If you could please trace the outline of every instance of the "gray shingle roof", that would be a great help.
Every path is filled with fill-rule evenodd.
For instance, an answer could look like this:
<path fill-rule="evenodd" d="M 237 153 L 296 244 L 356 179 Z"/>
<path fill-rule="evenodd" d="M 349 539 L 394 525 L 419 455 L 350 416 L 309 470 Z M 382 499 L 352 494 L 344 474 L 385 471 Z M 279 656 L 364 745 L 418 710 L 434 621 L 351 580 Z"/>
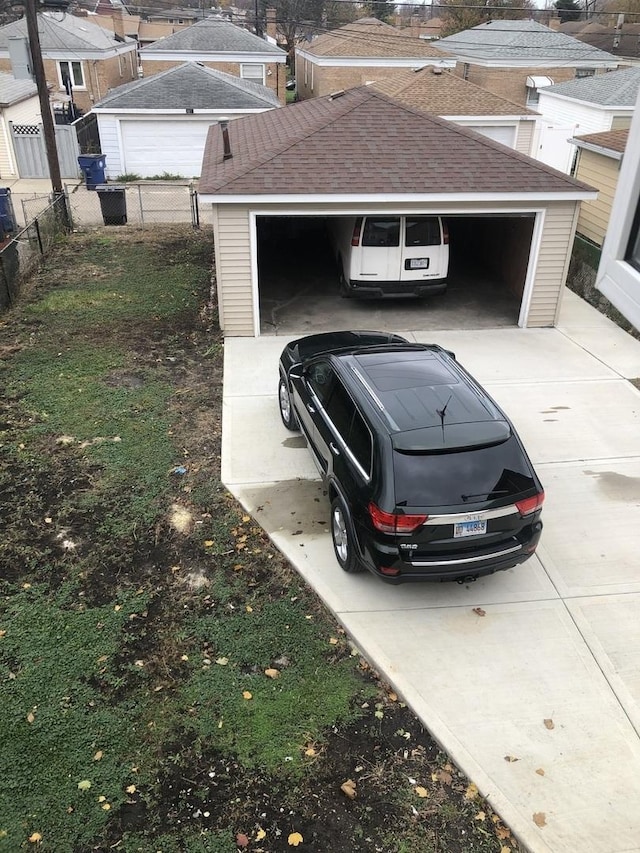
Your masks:
<path fill-rule="evenodd" d="M 37 88 L 34 82 L 30 80 L 17 80 L 11 75 L 6 73 L 0 72 L 0 107 L 6 107 L 32 96 L 37 95 Z"/>
<path fill-rule="evenodd" d="M 532 67 L 542 62 L 554 61 L 564 65 L 584 64 L 591 62 L 608 63 L 617 63 L 616 57 L 582 42 L 561 32 L 553 30 L 534 21 L 528 20 L 513 21 L 505 20 L 499 20 L 486 23 L 439 40 L 433 45 L 457 56 L 487 60 L 528 60 Z"/>
<path fill-rule="evenodd" d="M 493 141 L 437 117 L 422 113 L 364 86 L 349 90 L 340 96 L 310 99 L 284 108 L 234 120 L 228 127 L 232 158 L 224 161 L 221 129 L 209 130 L 199 188 L 203 194 L 313 194 L 366 195 L 393 194 L 512 193 L 521 196 L 528 193 L 563 194 L 589 189 L 582 183 Z"/>
<path fill-rule="evenodd" d="M 281 106 L 276 94 L 266 87 L 193 62 L 176 66 L 147 78 L 128 83 L 113 90 L 99 102 L 95 104 L 95 108 L 124 109 L 186 109 L 265 109 Z"/>
<path fill-rule="evenodd" d="M 640 66 L 628 68 L 557 84 L 544 89 L 544 93 L 556 94 L 603 106 L 615 106 L 634 107 L 636 102 L 640 85 Z"/>
<path fill-rule="evenodd" d="M 276 57 L 286 56 L 286 52 L 248 31 L 222 19 L 205 19 L 142 48 L 140 53 L 144 55 L 160 51 L 179 51 L 211 54 L 230 53 L 241 53 L 272 54 Z"/>
<path fill-rule="evenodd" d="M 122 44 L 122 40 L 117 38 L 114 33 L 94 24 L 88 22 L 86 18 L 80 18 L 72 15 L 54 16 L 49 13 L 38 14 L 38 29 L 42 51 L 56 50 L 77 51 L 80 55 L 83 51 L 108 50 Z M 23 18 L 0 27 L 0 50 L 8 50 L 8 39 L 14 37 L 27 37 L 26 20 Z M 129 45 L 136 44 L 132 39 L 126 38 L 125 42 Z"/>

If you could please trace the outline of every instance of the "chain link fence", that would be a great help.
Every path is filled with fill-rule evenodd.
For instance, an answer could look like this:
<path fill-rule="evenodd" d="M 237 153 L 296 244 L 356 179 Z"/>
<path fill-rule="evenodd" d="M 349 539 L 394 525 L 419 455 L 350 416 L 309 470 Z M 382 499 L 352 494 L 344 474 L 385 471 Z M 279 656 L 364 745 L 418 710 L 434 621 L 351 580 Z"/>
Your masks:
<path fill-rule="evenodd" d="M 13 237 L 6 240 L 0 246 L 0 312 L 12 305 L 18 297 L 22 283 L 34 273 L 40 264 L 42 259 L 70 228 L 66 199 L 64 194 L 60 194 L 52 200 L 48 197 L 46 207 L 42 207 L 42 198 L 37 216 L 33 217 L 27 226 Z"/>

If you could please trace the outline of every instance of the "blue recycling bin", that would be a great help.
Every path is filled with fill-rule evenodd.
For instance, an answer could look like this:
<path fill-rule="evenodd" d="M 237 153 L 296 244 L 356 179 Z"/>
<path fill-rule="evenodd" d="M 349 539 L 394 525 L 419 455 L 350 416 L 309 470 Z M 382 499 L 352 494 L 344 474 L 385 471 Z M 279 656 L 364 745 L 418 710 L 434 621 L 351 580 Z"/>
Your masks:
<path fill-rule="evenodd" d="M 85 177 L 86 188 L 89 190 L 95 190 L 98 184 L 105 184 L 106 180 L 105 173 L 106 156 L 102 154 L 96 155 L 81 155 L 77 157 L 79 166 Z"/>
<path fill-rule="evenodd" d="M 0 238 L 5 234 L 14 232 L 16 228 L 15 213 L 14 215 L 13 204 L 11 198 L 11 192 L 9 188 L 0 188 Z"/>

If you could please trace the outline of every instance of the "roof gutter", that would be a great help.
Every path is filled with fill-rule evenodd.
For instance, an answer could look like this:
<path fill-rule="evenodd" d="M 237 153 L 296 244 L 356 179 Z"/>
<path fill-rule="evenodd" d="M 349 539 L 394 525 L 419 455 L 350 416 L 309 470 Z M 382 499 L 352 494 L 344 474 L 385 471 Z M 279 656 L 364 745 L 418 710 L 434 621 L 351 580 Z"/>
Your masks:
<path fill-rule="evenodd" d="M 203 203 L 262 205 L 280 204 L 294 206 L 302 204 L 319 204 L 323 206 L 339 204 L 364 205 L 382 205 L 387 212 L 394 212 L 388 209 L 389 204 L 409 205 L 422 204 L 438 205 L 443 207 L 443 214 L 456 215 L 450 210 L 445 208 L 452 204 L 465 205 L 472 203 L 486 203 L 487 210 L 474 210 L 473 213 L 510 213 L 503 208 L 495 208 L 496 204 L 510 202 L 519 204 L 522 212 L 530 212 L 541 203 L 556 201 L 576 201 L 595 200 L 599 194 L 597 190 L 577 188 L 566 192 L 542 192 L 526 194 L 504 193 L 496 193 L 406 194 L 351 195 L 325 194 L 238 194 L 218 193 L 203 189 L 199 189 L 199 198 Z M 470 214 L 469 208 L 458 211 L 462 214 Z M 348 215 L 350 211 L 346 210 L 339 213 Z M 518 212 L 513 210 L 514 215 Z"/>

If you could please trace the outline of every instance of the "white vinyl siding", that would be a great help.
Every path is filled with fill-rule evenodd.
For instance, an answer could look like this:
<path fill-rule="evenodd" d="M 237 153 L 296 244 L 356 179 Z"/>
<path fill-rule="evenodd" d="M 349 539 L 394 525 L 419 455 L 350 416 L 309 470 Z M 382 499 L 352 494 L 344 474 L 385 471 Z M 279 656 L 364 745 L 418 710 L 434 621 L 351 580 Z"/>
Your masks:
<path fill-rule="evenodd" d="M 106 178 L 112 180 L 125 172 L 124 164 L 121 156 L 119 132 L 118 131 L 118 121 L 116 117 L 112 115 L 97 114 L 99 138 L 100 136 L 101 151 L 105 156 Z"/>
<path fill-rule="evenodd" d="M 575 232 L 579 202 L 556 202 L 547 205 L 542 237 L 539 250 L 534 283 L 527 321 L 527 327 L 546 327 L 555 325 L 559 309 L 562 290 L 565 284 Z"/>
<path fill-rule="evenodd" d="M 517 151 L 528 156 L 533 156 L 533 143 L 536 125 L 536 121 L 519 121 L 514 149 Z"/>
<path fill-rule="evenodd" d="M 0 181 L 5 178 L 14 178 L 18 176 L 17 165 L 12 145 L 9 122 L 16 124 L 41 124 L 40 109 L 38 95 L 34 96 L 2 110 L 2 126 L 0 130 Z"/>
<path fill-rule="evenodd" d="M 618 181 L 620 161 L 585 149 L 580 149 L 576 178 L 598 189 L 599 193 L 596 200 L 582 202 L 578 221 L 577 232 L 598 245 L 602 246 L 609 223 L 614 196 Z"/>
<path fill-rule="evenodd" d="M 254 336 L 254 313 L 251 271 L 251 253 L 250 220 L 248 209 L 242 205 L 213 205 L 214 236 L 216 251 L 216 274 L 220 325 L 226 336 Z"/>

